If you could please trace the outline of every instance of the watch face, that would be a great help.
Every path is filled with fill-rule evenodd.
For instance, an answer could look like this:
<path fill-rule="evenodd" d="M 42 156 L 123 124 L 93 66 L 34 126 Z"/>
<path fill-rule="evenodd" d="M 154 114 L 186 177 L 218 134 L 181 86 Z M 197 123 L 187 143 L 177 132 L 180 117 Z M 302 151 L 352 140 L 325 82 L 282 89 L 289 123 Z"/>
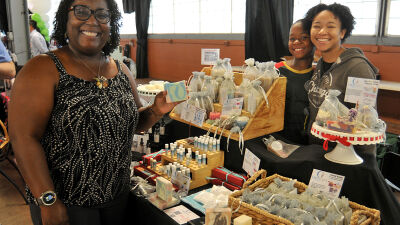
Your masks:
<path fill-rule="evenodd" d="M 44 194 L 42 199 L 44 204 L 47 205 L 51 205 L 56 201 L 56 197 L 55 193 L 53 193 L 49 192 L 51 193 L 46 193 Z"/>

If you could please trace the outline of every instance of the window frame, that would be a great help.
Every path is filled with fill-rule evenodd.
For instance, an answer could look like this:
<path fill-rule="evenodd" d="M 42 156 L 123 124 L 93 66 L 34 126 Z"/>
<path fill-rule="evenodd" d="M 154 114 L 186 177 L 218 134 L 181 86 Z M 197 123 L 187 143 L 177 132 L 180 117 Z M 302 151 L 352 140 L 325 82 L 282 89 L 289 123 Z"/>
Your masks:
<path fill-rule="evenodd" d="M 400 35 L 387 35 L 388 21 L 391 0 L 378 0 L 379 3 L 378 8 L 378 16 L 377 31 L 375 35 L 352 35 L 346 40 L 345 44 L 355 44 L 372 45 L 395 46 L 400 46 Z M 194 39 L 217 40 L 244 40 L 245 33 L 216 33 L 210 34 L 202 33 L 194 34 L 192 33 L 188 34 L 173 33 L 169 34 L 149 34 L 148 39 Z M 136 38 L 136 34 L 122 34 L 120 38 L 125 38 L 129 39 Z"/>

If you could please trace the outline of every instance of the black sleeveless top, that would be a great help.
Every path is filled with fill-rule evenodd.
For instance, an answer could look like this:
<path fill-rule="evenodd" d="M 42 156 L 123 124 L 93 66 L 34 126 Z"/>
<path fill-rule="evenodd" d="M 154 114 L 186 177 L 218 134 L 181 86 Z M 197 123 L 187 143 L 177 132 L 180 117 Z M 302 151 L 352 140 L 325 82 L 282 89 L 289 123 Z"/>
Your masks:
<path fill-rule="evenodd" d="M 128 77 L 122 72 L 119 64 L 117 62 L 118 74 L 114 77 L 108 80 L 109 84 L 107 88 L 100 89 L 96 86 L 94 81 L 86 81 L 68 74 L 58 58 L 53 52 L 47 53 L 55 63 L 59 73 L 59 83 L 55 91 L 54 104 L 45 132 L 41 140 L 42 145 L 46 155 L 48 165 L 58 198 L 62 200 L 67 206 L 73 205 L 87 207 L 94 207 L 103 205 L 112 201 L 129 189 L 132 138 L 138 122 L 139 115 Z"/>

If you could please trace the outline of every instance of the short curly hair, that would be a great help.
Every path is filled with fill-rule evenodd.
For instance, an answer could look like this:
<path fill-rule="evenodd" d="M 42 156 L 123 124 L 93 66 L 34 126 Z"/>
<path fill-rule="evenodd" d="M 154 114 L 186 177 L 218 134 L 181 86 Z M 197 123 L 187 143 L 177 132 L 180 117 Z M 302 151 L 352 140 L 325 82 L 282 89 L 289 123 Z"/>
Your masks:
<path fill-rule="evenodd" d="M 296 24 L 300 24 L 302 27 L 303 31 L 307 33 L 308 35 L 310 32 L 311 31 L 307 28 L 307 24 L 310 23 L 306 20 L 308 19 L 303 18 L 301 19 L 299 19 L 293 23 L 292 22 L 292 26 Z"/>
<path fill-rule="evenodd" d="M 331 12 L 340 20 L 341 24 L 341 29 L 346 29 L 346 32 L 344 36 L 341 40 L 343 42 L 350 36 L 352 31 L 353 31 L 355 23 L 355 19 L 351 13 L 350 9 L 346 6 L 336 3 L 335 3 L 328 5 L 322 3 L 315 6 L 308 10 L 305 17 L 306 21 L 306 29 L 310 31 L 313 19 L 321 12 L 325 10 L 327 10 Z"/>
<path fill-rule="evenodd" d="M 54 23 L 53 21 L 54 29 L 52 35 L 52 37 L 57 43 L 59 47 L 66 46 L 68 43 L 65 36 L 67 25 L 69 9 L 74 1 L 75 0 L 61 0 L 60 4 L 56 13 Z M 105 0 L 110 11 L 111 16 L 110 21 L 110 39 L 105 45 L 102 49 L 105 55 L 110 55 L 115 48 L 119 46 L 120 40 L 120 33 L 119 33 L 121 14 L 118 9 L 118 7 L 114 0 Z"/>

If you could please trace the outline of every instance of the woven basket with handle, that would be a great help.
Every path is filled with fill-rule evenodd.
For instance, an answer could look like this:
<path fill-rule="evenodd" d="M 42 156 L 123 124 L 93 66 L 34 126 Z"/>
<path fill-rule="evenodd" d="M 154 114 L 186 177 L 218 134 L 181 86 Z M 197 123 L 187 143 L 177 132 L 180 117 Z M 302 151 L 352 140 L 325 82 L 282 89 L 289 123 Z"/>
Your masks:
<path fill-rule="evenodd" d="M 266 170 L 261 170 L 257 172 L 249 179 L 243 184 L 243 189 L 234 193 L 230 195 L 229 200 L 229 206 L 233 209 L 233 213 L 232 217 L 235 218 L 243 214 L 252 217 L 253 225 L 292 225 L 294 224 L 290 221 L 281 217 L 271 214 L 264 210 L 258 208 L 250 204 L 243 202 L 241 202 L 240 197 L 243 193 L 244 189 L 248 188 L 252 191 L 257 188 L 265 188 L 269 186 L 269 184 L 273 182 L 275 178 L 279 178 L 284 181 L 288 181 L 292 179 L 284 177 L 277 174 L 271 175 L 273 176 L 266 177 Z M 368 208 L 362 205 L 349 201 L 349 204 L 352 209 L 353 213 L 351 219 L 350 225 L 357 225 L 359 220 L 360 216 L 365 215 L 368 219 L 361 223 L 361 225 L 375 225 L 380 224 L 380 211 L 375 209 Z M 301 182 L 296 181 L 294 185 L 298 190 L 299 194 L 300 193 L 304 192 L 307 187 L 307 185 Z M 257 180 L 258 179 L 261 175 L 261 179 Z"/>

